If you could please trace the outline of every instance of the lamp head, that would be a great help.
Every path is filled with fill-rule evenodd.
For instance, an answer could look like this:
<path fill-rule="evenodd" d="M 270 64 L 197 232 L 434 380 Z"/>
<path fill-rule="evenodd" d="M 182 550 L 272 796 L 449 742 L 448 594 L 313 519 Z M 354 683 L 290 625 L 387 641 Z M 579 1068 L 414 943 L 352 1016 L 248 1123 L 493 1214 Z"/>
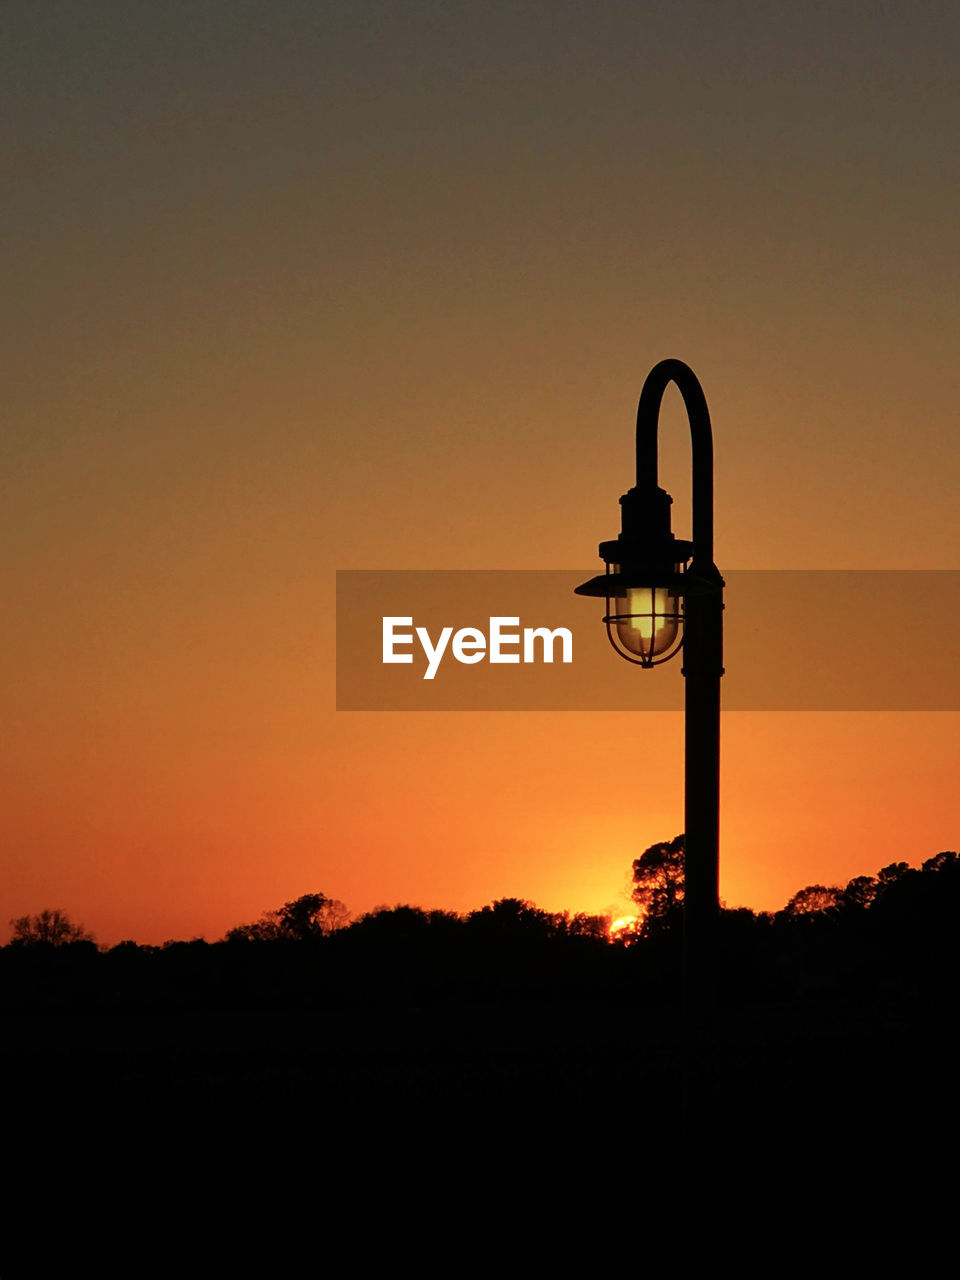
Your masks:
<path fill-rule="evenodd" d="M 684 571 L 693 551 L 692 543 L 675 538 L 670 528 L 671 496 L 655 485 L 632 489 L 620 499 L 623 526 L 618 538 L 600 544 L 599 551 L 607 570 L 574 589 L 577 594 L 606 599 L 605 621 L 612 646 L 625 658 L 646 668 L 667 661 L 682 647 Z"/>

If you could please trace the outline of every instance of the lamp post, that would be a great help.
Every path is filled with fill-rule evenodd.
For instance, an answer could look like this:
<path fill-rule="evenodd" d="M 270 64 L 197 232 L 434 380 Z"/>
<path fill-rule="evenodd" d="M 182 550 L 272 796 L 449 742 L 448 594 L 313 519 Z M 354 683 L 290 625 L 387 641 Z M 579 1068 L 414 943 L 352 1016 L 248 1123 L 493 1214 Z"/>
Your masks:
<path fill-rule="evenodd" d="M 606 598 L 606 627 L 614 649 L 630 662 L 649 668 L 672 658 L 682 647 L 685 684 L 684 1000 L 691 1049 L 705 1039 L 711 1004 L 711 962 L 718 909 L 720 679 L 722 675 L 722 578 L 713 560 L 713 451 L 711 425 L 702 387 L 689 366 L 671 358 L 655 365 L 644 382 L 638 408 L 636 434 L 636 485 L 621 498 L 622 530 L 617 538 L 600 544 L 599 552 L 607 571 L 576 588 L 576 594 Z M 677 540 L 669 528 L 672 499 L 658 484 L 658 421 L 663 394 L 671 381 L 678 385 L 687 413 L 692 439 L 692 541 Z"/>

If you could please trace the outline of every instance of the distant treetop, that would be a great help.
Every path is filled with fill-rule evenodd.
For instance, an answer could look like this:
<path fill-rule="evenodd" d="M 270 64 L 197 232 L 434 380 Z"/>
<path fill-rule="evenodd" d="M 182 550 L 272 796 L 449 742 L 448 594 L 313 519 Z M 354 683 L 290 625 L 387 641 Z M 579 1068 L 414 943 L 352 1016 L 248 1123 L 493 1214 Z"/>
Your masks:
<path fill-rule="evenodd" d="M 46 909 L 35 915 L 26 915 L 10 920 L 13 930 L 11 945 L 29 945 L 44 944 L 59 946 L 77 942 L 95 942 L 94 936 L 81 925 L 73 923 L 65 912 L 59 909 Z"/>

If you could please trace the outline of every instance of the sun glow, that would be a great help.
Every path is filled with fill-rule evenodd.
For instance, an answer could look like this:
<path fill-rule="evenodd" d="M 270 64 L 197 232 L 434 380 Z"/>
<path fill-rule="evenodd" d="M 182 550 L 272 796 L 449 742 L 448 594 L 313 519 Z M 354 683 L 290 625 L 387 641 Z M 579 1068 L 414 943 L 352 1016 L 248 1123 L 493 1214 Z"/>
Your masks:
<path fill-rule="evenodd" d="M 611 923 L 609 930 L 609 935 L 610 940 L 618 941 L 623 940 L 633 933 L 639 921 L 639 916 L 635 915 L 627 915 L 614 919 Z"/>

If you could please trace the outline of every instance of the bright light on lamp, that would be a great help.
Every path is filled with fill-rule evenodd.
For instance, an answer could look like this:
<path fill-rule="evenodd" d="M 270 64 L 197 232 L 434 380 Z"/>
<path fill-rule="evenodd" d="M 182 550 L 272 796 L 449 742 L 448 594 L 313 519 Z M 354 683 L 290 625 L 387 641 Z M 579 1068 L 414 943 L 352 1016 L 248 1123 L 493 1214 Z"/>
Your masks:
<path fill-rule="evenodd" d="M 626 659 L 644 666 L 651 666 L 666 661 L 674 655 L 682 644 L 683 632 L 683 600 L 675 586 L 623 586 L 619 565 L 608 565 L 608 577 L 616 576 L 617 586 L 611 585 L 611 594 L 607 596 L 607 614 L 604 619 L 612 646 Z"/>

